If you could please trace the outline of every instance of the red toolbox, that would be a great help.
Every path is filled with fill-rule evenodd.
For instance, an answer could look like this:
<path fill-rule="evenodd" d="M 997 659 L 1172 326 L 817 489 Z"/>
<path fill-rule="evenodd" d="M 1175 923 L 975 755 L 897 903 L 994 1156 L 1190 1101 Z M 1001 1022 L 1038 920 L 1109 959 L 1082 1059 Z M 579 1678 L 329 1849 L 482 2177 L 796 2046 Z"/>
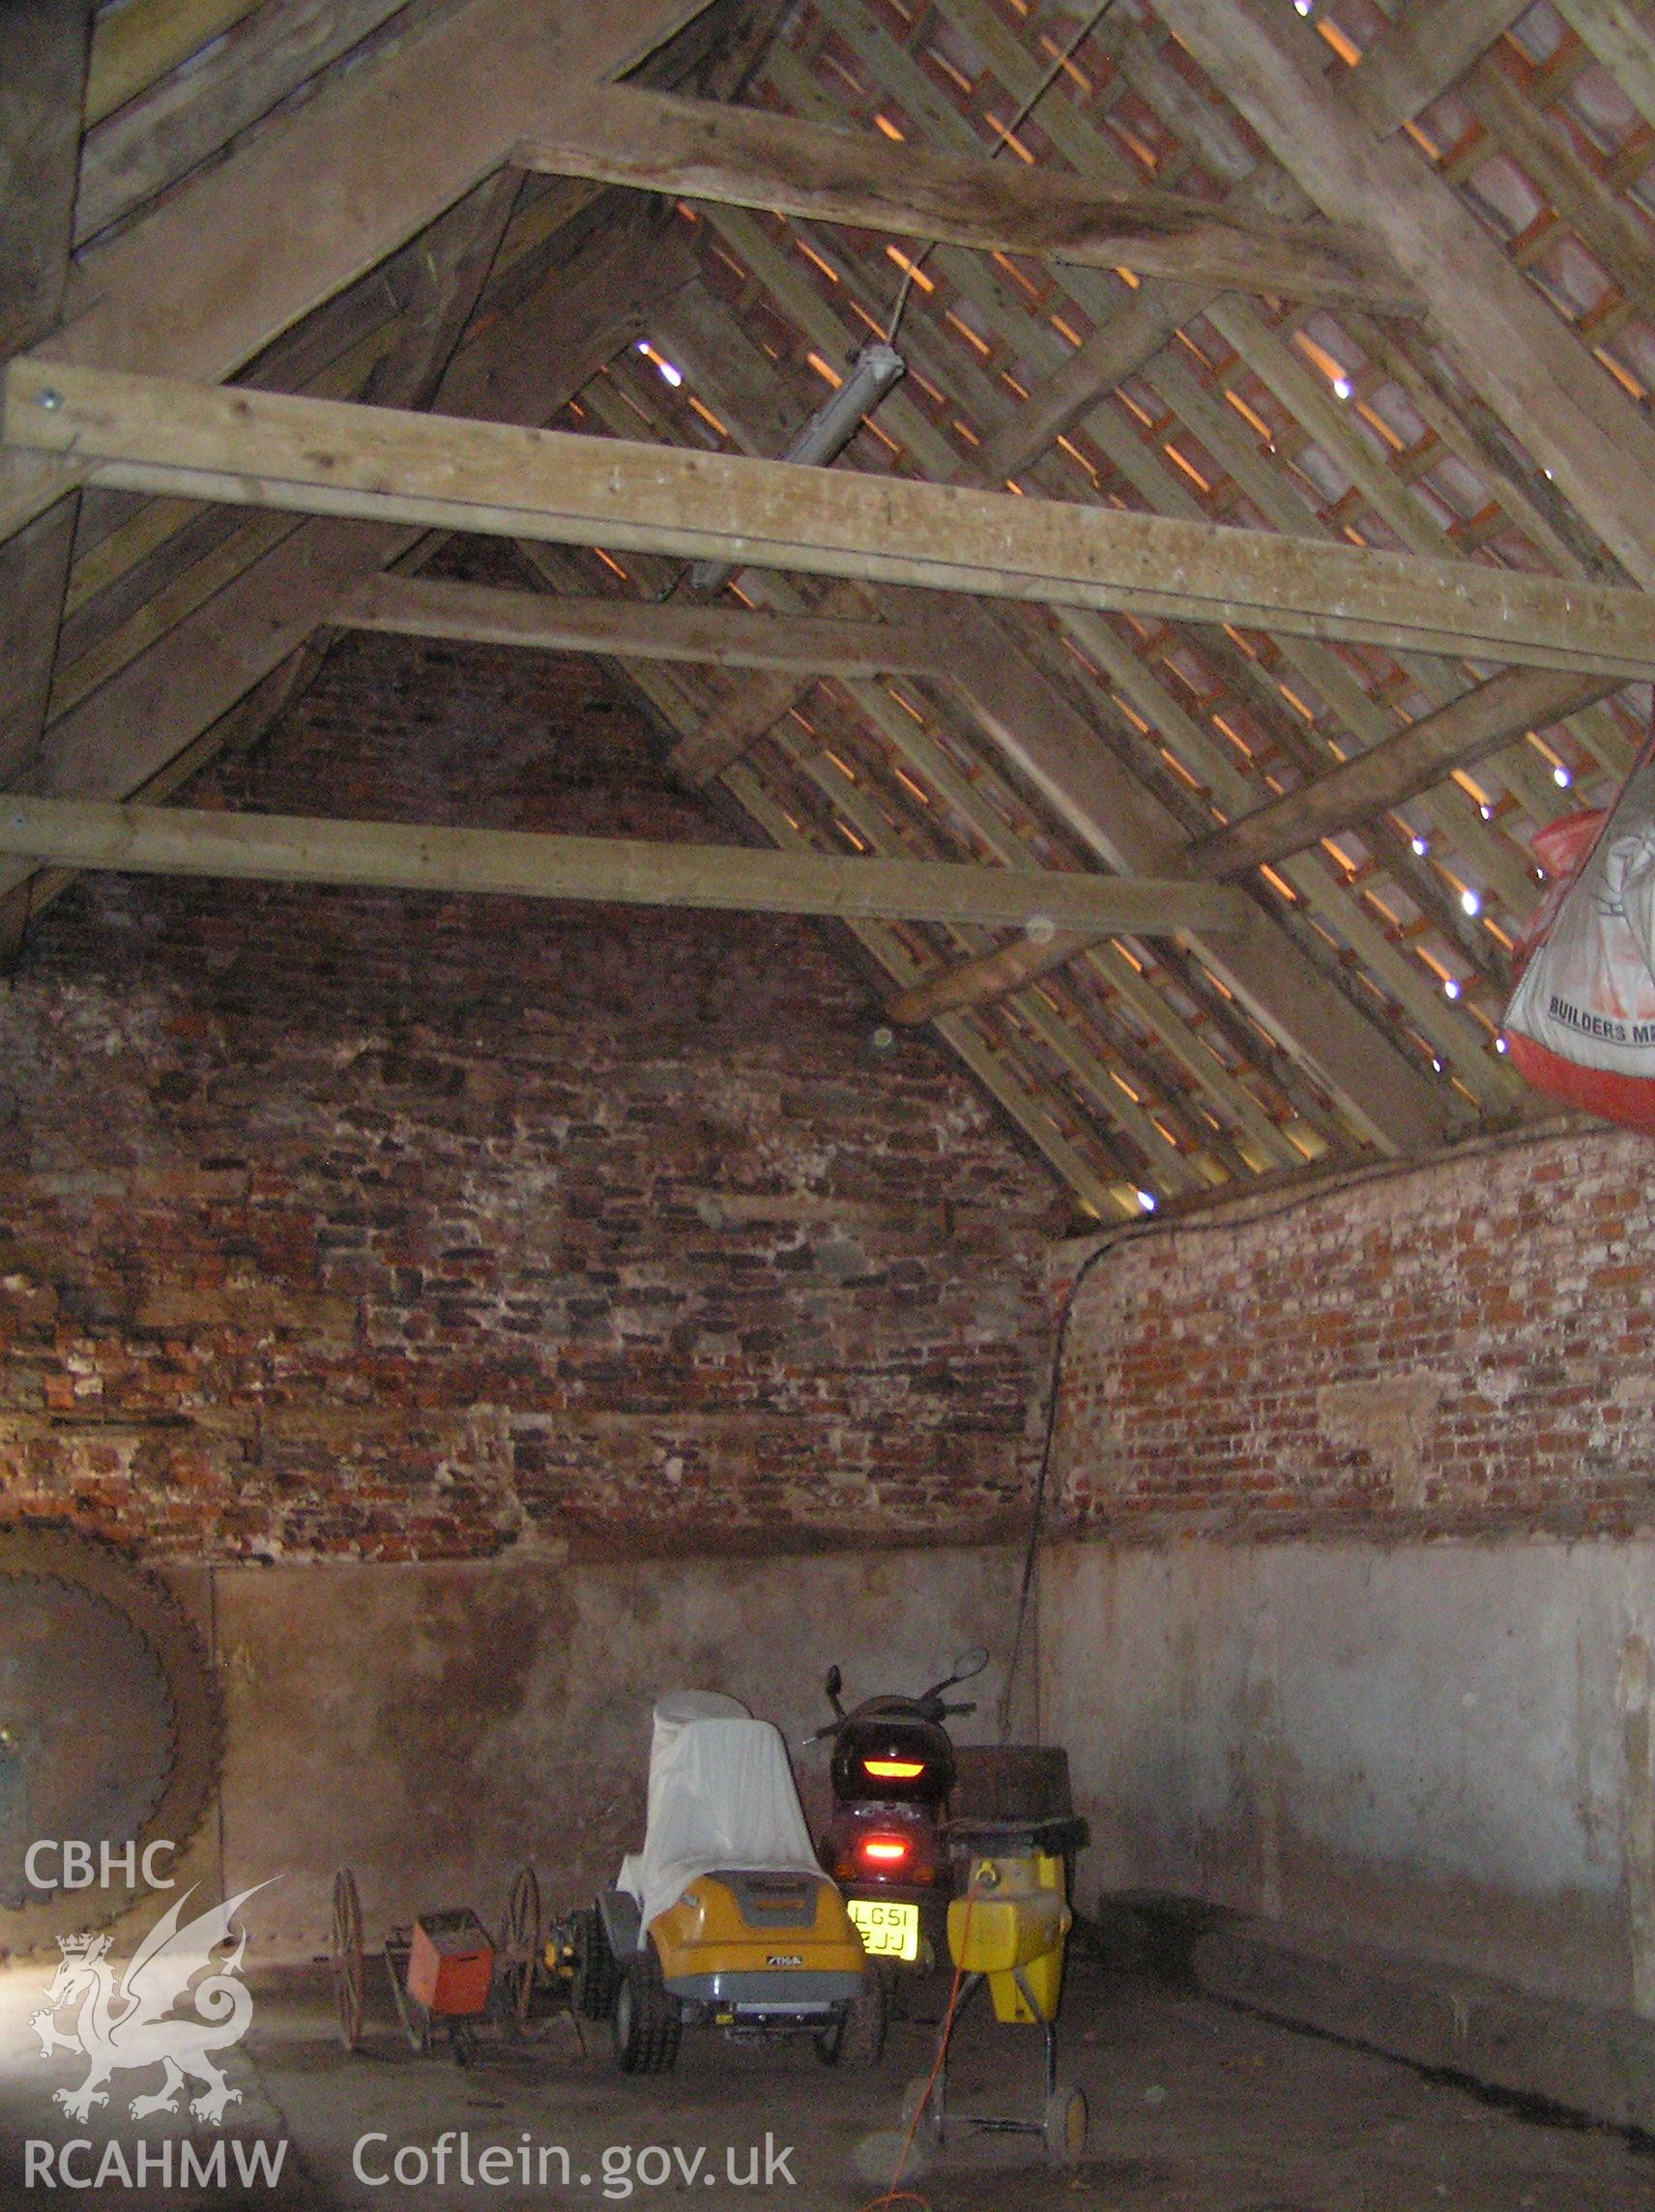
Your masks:
<path fill-rule="evenodd" d="M 494 1972 L 494 1951 L 487 1930 L 470 1907 L 425 1914 L 416 1920 L 406 1978 L 407 1992 L 435 2018 L 465 2018 L 482 2014 L 487 2007 Z"/>

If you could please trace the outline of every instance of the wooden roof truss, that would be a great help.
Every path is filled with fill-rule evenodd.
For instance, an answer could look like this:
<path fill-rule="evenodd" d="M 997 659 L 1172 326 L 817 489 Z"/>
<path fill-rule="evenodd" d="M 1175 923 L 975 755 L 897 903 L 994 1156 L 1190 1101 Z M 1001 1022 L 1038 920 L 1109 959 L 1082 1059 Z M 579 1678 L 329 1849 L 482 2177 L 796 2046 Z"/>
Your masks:
<path fill-rule="evenodd" d="M 110 802 L 148 804 L 175 855 L 201 843 L 160 805 L 224 747 L 253 743 L 309 679 L 334 628 L 367 626 L 609 654 L 674 734 L 673 770 L 816 881 L 812 854 L 1017 872 L 1020 888 L 1103 870 L 1151 927 L 1033 910 L 1008 942 L 1004 901 L 846 916 L 895 1023 L 928 1021 L 1096 1218 L 1440 1140 L 1534 1110 L 1496 1036 L 1515 938 L 1538 894 L 1534 830 L 1613 787 L 1647 723 L 1655 576 L 1655 16 L 1624 0 L 1317 0 L 1308 17 L 1274 0 L 129 0 L 13 10 L 0 34 L 37 97 L 6 155 L 25 190 L 0 260 L 9 374 L 0 525 L 0 778 L 20 796 L 0 856 L 0 938 L 13 947 L 79 864 L 117 864 Z M 480 504 L 491 441 L 412 430 L 424 412 L 616 442 L 580 516 Z M 727 469 L 716 456 L 773 456 L 892 316 L 909 370 L 832 472 Z M 455 527 L 510 537 L 537 596 L 421 576 Z M 683 563 L 724 529 L 766 550 L 711 601 L 685 592 Z M 351 404 L 336 418 L 258 401 L 258 392 Z M 889 540 L 858 485 L 891 485 Z M 655 448 L 696 456 L 675 493 Z M 905 189 L 931 227 L 904 236 Z"/>

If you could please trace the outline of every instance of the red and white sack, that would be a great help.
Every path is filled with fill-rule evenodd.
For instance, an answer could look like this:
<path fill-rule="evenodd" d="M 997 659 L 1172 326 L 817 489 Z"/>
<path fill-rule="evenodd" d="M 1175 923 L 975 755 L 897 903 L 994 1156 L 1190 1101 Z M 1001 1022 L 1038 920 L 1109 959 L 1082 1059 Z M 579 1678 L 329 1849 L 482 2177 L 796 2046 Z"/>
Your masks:
<path fill-rule="evenodd" d="M 1534 1088 L 1585 1111 L 1655 1135 L 1655 743 L 1650 740 L 1611 809 L 1560 820 L 1534 838 L 1534 851 L 1551 872 L 1569 871 L 1548 893 L 1517 947 L 1522 976 L 1506 1013 L 1505 1032 L 1512 1062 Z"/>

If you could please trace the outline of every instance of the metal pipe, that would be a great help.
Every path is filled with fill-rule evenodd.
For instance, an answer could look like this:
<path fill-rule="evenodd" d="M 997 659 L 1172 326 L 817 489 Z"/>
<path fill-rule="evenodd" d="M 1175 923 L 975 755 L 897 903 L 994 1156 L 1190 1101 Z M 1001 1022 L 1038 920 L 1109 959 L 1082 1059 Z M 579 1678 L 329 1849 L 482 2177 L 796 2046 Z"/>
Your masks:
<path fill-rule="evenodd" d="M 847 377 L 802 427 L 781 458 L 788 463 L 802 466 L 829 466 L 844 450 L 862 423 L 906 372 L 906 362 L 891 345 L 878 340 L 863 348 Z M 706 594 L 721 587 L 735 571 L 735 565 L 705 560 L 694 563 L 689 571 L 690 588 Z"/>

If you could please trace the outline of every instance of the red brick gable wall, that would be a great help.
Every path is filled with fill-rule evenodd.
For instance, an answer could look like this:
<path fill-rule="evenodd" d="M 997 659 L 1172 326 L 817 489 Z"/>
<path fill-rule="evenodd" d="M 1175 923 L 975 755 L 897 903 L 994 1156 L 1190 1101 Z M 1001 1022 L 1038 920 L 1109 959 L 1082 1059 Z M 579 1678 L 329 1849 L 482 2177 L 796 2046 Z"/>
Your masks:
<path fill-rule="evenodd" d="M 528 1536 L 595 1552 L 981 1538 L 1014 1519 L 1030 1481 L 1030 1416 L 1050 1351 L 1039 1271 L 1053 1187 L 944 1056 L 921 1036 L 870 1056 L 874 998 L 816 926 L 783 918 L 105 878 L 82 884 L 44 916 L 0 1003 L 0 1513 L 64 1513 L 165 1556 L 470 1557 Z M 265 748 L 195 795 L 208 803 L 721 841 L 733 834 L 664 781 L 651 731 L 592 664 L 360 636 L 336 646 L 314 691 Z"/>

